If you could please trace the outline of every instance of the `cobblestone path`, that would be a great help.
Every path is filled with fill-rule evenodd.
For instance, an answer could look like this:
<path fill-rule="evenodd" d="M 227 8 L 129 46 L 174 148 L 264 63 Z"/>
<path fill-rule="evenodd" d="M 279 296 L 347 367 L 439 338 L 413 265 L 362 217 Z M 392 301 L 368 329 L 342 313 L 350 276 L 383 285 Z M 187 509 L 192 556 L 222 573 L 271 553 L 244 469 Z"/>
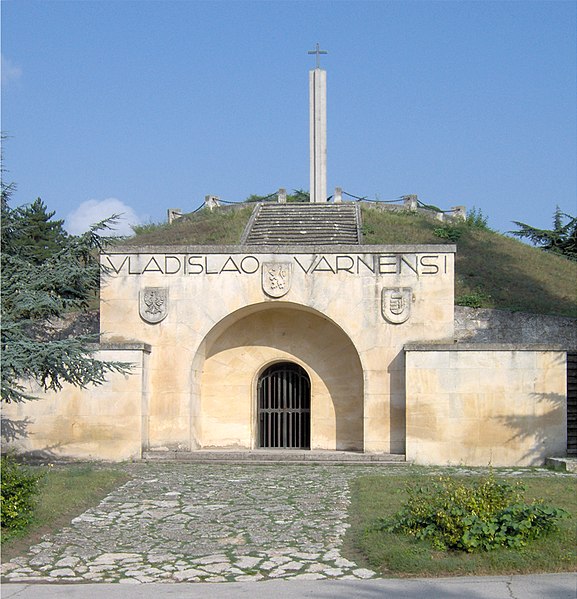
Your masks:
<path fill-rule="evenodd" d="M 407 474 L 407 466 L 396 467 L 313 465 L 155 464 L 131 464 L 125 466 L 134 478 L 109 495 L 98 505 L 73 520 L 69 527 L 45 538 L 26 555 L 2 565 L 4 579 L 13 582 L 197 582 L 250 581 L 285 578 L 310 579 L 335 578 L 356 579 L 373 578 L 376 574 L 344 558 L 339 551 L 347 525 L 348 481 L 362 474 Z M 556 476 L 544 469 L 539 476 Z"/>
<path fill-rule="evenodd" d="M 101 503 L 73 520 L 70 526 L 33 547 L 28 555 L 3 565 L 4 577 L 11 581 L 131 582 L 242 581 L 293 577 L 303 579 L 337 578 L 370 578 L 375 574 L 343 558 L 339 551 L 345 529 L 349 479 L 368 467 L 299 465 L 135 464 L 128 468 L 135 478 L 107 496 Z"/>

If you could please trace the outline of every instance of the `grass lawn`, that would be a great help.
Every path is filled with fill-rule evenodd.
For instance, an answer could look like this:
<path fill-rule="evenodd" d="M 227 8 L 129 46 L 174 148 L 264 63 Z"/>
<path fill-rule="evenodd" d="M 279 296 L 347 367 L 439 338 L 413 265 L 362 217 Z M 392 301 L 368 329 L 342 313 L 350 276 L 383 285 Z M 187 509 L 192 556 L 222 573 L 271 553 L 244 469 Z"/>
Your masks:
<path fill-rule="evenodd" d="M 42 481 L 37 505 L 35 510 L 33 523 L 23 532 L 11 533 L 2 528 L 2 558 L 4 562 L 23 554 L 33 545 L 40 542 L 43 535 L 54 532 L 68 525 L 72 519 L 96 504 L 112 490 L 131 478 L 124 472 L 94 464 L 73 465 L 60 465 L 52 467 L 30 467 L 46 473 Z"/>
<path fill-rule="evenodd" d="M 406 484 L 423 485 L 432 481 L 432 477 L 422 474 L 411 476 L 366 476 L 356 479 L 351 486 L 351 502 L 349 514 L 350 527 L 346 534 L 343 554 L 350 559 L 387 577 L 425 577 L 467 575 L 493 575 L 571 571 L 577 570 L 577 479 L 573 477 L 514 477 L 525 486 L 525 500 L 542 499 L 547 503 L 571 513 L 571 519 L 560 520 L 560 531 L 531 542 L 521 550 L 505 549 L 470 554 L 453 551 L 439 551 L 426 541 L 418 541 L 402 534 L 371 530 L 371 525 L 380 517 L 392 516 L 407 499 Z"/>

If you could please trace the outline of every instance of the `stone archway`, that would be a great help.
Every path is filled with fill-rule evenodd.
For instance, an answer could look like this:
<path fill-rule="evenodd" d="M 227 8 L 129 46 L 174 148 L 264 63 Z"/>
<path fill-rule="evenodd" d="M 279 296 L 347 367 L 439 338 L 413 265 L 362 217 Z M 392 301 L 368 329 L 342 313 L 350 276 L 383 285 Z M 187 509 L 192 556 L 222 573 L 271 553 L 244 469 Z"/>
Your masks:
<path fill-rule="evenodd" d="M 195 397 L 192 408 L 194 437 L 198 448 L 237 448 L 252 449 L 260 447 L 258 413 L 255 399 L 259 378 L 266 369 L 275 363 L 289 362 L 303 368 L 310 378 L 311 399 L 310 404 L 310 449 L 363 451 L 363 372 L 357 351 L 349 337 L 332 321 L 314 310 L 299 305 L 274 302 L 253 306 L 232 314 L 216 325 L 205 339 L 202 361 L 196 360 L 193 376 L 195 380 Z"/>

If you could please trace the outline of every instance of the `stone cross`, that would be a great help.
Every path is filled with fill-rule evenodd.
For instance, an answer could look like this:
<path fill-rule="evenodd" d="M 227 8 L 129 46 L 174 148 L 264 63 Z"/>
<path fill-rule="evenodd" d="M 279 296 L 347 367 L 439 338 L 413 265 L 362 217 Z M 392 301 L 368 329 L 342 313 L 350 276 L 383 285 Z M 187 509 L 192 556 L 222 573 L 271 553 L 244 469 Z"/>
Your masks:
<path fill-rule="evenodd" d="M 318 42 L 315 50 L 308 53 L 317 55 L 317 67 L 309 71 L 310 117 L 310 199 L 311 203 L 327 202 L 327 160 L 326 123 L 326 71 L 319 68 L 319 55 L 328 53 L 320 49 Z"/>
<path fill-rule="evenodd" d="M 316 54 L 316 69 L 320 68 L 320 54 L 326 54 L 329 52 L 321 50 L 320 51 L 320 47 L 318 42 L 317 41 L 316 48 L 316 49 L 312 51 L 308 51 L 308 54 Z"/>

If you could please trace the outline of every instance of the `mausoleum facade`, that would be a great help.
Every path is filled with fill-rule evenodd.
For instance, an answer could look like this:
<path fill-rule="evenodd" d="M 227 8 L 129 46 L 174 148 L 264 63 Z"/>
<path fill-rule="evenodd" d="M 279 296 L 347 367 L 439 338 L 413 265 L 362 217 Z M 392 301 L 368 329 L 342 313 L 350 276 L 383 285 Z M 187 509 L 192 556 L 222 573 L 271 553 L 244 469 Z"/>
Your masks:
<path fill-rule="evenodd" d="M 101 342 L 99 358 L 133 363 L 131 375 L 114 374 L 105 386 L 83 389 L 69 388 L 38 401 L 7 407 L 11 418 L 26 423 L 29 434 L 19 442 L 22 449 L 70 457 L 115 460 L 140 459 L 144 452 L 218 450 L 252 451 L 269 450 L 353 451 L 368 454 L 394 454 L 422 464 L 523 465 L 542 463 L 547 455 L 564 454 L 566 447 L 566 352 L 550 346 L 478 345 L 454 343 L 454 245 L 252 247 L 240 245 L 227 247 L 117 247 L 100 256 L 103 268 L 100 313 Z"/>
<path fill-rule="evenodd" d="M 403 344 L 418 339 L 430 341 L 451 339 L 453 318 L 453 247 L 358 247 L 350 248 L 260 248 L 258 254 L 237 248 L 187 248 L 123 250 L 103 256 L 103 264 L 109 274 L 102 293 L 101 324 L 104 333 L 115 331 L 110 340 L 141 341 L 152 347 L 148 360 L 147 445 L 172 449 L 290 447 L 291 441 L 281 436 L 270 444 L 264 439 L 263 414 L 259 414 L 258 390 L 262 373 L 275 364 L 299 365 L 310 382 L 310 438 L 296 445 L 304 448 L 404 453 L 405 402 Z M 273 428 L 289 426 L 281 419 L 267 425 Z M 283 379 L 275 384 L 291 384 Z"/>

